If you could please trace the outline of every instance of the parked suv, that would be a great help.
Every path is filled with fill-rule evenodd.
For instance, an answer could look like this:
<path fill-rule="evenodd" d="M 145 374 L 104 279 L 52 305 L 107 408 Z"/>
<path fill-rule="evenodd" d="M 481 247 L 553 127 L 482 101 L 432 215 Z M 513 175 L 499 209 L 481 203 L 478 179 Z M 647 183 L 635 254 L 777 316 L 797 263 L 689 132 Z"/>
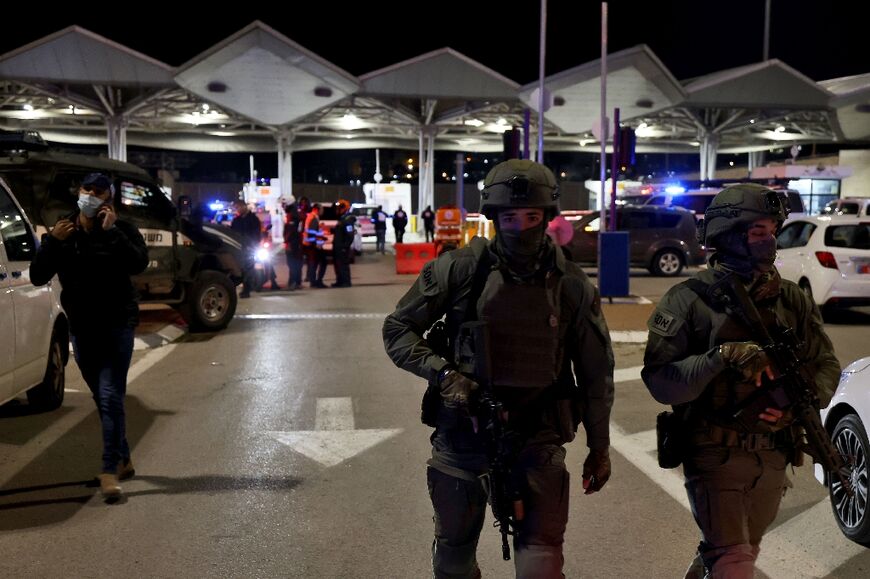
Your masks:
<path fill-rule="evenodd" d="M 0 160 L 0 175 L 11 187 L 40 236 L 45 233 L 60 219 L 75 211 L 81 181 L 88 173 L 101 172 L 113 179 L 115 191 L 113 205 L 120 218 L 138 226 L 149 249 L 149 267 L 142 273 L 132 278 L 142 303 L 166 303 L 178 309 L 193 329 L 211 331 L 224 328 L 234 316 L 237 300 L 235 287 L 241 280 L 243 259 L 241 242 L 236 233 L 221 225 L 188 219 L 179 213 L 154 180 L 143 170 L 131 164 L 97 157 L 52 152 L 36 134 L 0 133 L 0 149 L 8 152 Z"/>
<path fill-rule="evenodd" d="M 69 355 L 69 337 L 67 320 L 59 301 L 59 288 L 54 281 L 38 288 L 30 282 L 29 268 L 37 246 L 32 227 L 22 207 L 16 200 L 6 182 L 0 179 L 0 275 L 0 405 L 26 391 L 29 403 L 45 409 L 55 409 L 63 403 L 65 382 L 65 368 Z"/>
<path fill-rule="evenodd" d="M 852 197 L 848 197 L 832 201 L 827 204 L 822 211 L 823 214 L 830 215 L 855 215 L 865 217 L 870 216 L 870 197 L 858 198 Z"/>
<path fill-rule="evenodd" d="M 695 219 L 692 212 L 678 207 L 634 206 L 617 207 L 617 231 L 629 231 L 630 257 L 631 265 L 647 268 L 652 274 L 662 276 L 677 276 L 686 265 L 702 265 L 705 261 L 705 251 L 697 241 Z M 600 228 L 600 213 L 592 213 L 574 222 L 574 236 L 566 246 L 572 260 L 582 263 L 596 263 L 598 254 L 598 236 Z"/>

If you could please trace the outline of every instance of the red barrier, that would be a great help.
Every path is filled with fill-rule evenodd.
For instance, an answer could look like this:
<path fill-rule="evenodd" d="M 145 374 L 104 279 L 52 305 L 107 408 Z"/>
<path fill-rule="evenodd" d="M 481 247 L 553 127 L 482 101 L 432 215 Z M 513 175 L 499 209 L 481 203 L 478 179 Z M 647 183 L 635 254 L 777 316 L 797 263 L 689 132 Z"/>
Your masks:
<path fill-rule="evenodd" d="M 395 243 L 396 261 L 396 274 L 418 274 L 426 263 L 436 258 L 436 248 L 434 243 Z"/>

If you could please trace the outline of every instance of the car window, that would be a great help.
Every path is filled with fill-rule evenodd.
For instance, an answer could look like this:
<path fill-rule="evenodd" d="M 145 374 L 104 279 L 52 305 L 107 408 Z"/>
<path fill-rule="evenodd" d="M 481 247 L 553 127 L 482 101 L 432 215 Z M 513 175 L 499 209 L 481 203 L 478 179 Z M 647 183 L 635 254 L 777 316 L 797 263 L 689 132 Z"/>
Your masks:
<path fill-rule="evenodd" d="M 592 218 L 583 225 L 584 232 L 598 232 L 600 227 L 600 215 L 596 215 L 596 216 Z"/>
<path fill-rule="evenodd" d="M 839 207 L 839 213 L 843 215 L 857 215 L 859 211 L 859 205 L 856 203 L 841 203 Z"/>
<path fill-rule="evenodd" d="M 825 232 L 825 245 L 832 247 L 840 247 L 854 249 L 866 250 L 870 249 L 870 223 L 860 223 L 862 224 L 829 226 Z"/>
<path fill-rule="evenodd" d="M 7 257 L 9 261 L 23 261 L 30 262 L 35 254 L 35 241 L 24 217 L 12 200 L 5 188 L 0 187 L 0 236 L 5 247 Z"/>
<path fill-rule="evenodd" d="M 814 224 L 802 221 L 789 224 L 783 229 L 777 238 L 777 244 L 779 248 L 786 249 L 796 247 L 802 247 L 808 244 L 812 232 L 817 228 Z"/>
<path fill-rule="evenodd" d="M 652 229 L 655 225 L 655 216 L 652 212 L 640 211 L 628 211 L 622 214 L 622 222 L 620 225 L 619 229 L 635 230 L 646 229 Z"/>
<path fill-rule="evenodd" d="M 122 178 L 116 182 L 117 194 L 119 198 L 120 208 L 119 215 L 123 218 L 133 217 L 134 219 L 151 221 L 156 220 L 163 223 L 168 223 L 174 213 L 172 204 L 163 192 L 153 184 Z"/>
<path fill-rule="evenodd" d="M 678 195 L 672 199 L 671 205 L 685 208 L 698 213 L 704 213 L 714 197 L 713 195 L 686 195 L 682 196 Z"/>
<path fill-rule="evenodd" d="M 676 228 L 678 225 L 681 218 L 681 214 L 667 213 L 662 213 L 657 216 L 657 228 Z"/>
<path fill-rule="evenodd" d="M 655 195 L 648 201 L 647 205 L 654 205 L 661 206 L 665 205 L 667 200 L 666 196 Z"/>

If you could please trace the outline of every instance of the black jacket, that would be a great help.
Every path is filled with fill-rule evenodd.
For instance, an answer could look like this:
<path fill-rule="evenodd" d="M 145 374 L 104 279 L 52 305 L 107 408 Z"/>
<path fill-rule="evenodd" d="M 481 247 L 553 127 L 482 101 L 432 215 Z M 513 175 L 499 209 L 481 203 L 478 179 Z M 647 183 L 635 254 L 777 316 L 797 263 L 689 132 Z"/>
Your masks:
<path fill-rule="evenodd" d="M 231 229 L 240 233 L 243 237 L 247 248 L 257 247 L 261 241 L 262 233 L 262 225 L 259 219 L 253 212 L 249 211 L 243 215 L 235 217 L 232 222 Z"/>
<path fill-rule="evenodd" d="M 69 319 L 72 334 L 79 335 L 113 329 L 135 327 L 138 323 L 138 311 L 137 294 L 130 277 L 145 270 L 149 262 L 147 249 L 143 237 L 134 225 L 118 220 L 110 230 L 104 230 L 97 225 L 89 234 L 80 228 L 65 240 L 61 241 L 46 234 L 30 266 L 31 281 L 37 286 L 47 284 L 56 273 L 62 286 L 61 303 Z M 78 212 L 70 219 L 78 223 Z"/>

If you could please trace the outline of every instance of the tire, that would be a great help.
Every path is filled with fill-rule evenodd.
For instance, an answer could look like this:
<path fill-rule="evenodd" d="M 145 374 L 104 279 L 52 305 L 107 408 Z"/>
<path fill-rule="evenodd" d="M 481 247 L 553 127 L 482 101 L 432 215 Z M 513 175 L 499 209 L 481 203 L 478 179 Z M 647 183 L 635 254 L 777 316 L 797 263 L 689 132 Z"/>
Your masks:
<path fill-rule="evenodd" d="M 234 285 L 227 275 L 217 271 L 205 270 L 198 273 L 194 282 L 190 284 L 186 302 L 180 306 L 179 310 L 189 325 L 190 331 L 195 332 L 208 332 L 217 331 L 225 328 L 233 317 L 236 309 L 238 299 Z"/>
<path fill-rule="evenodd" d="M 650 267 L 650 271 L 656 276 L 673 277 L 681 273 L 684 266 L 682 256 L 677 251 L 670 249 L 664 249 L 655 254 Z"/>
<path fill-rule="evenodd" d="M 868 459 L 870 459 L 870 446 L 865 429 L 857 415 L 849 414 L 840 419 L 834 429 L 832 437 L 833 444 L 846 460 L 851 476 L 852 485 L 854 489 L 854 497 L 849 497 L 839 482 L 832 478 L 829 487 L 829 494 L 835 519 L 842 532 L 848 539 L 865 546 L 870 546 L 870 505 L 868 505 Z"/>
<path fill-rule="evenodd" d="M 66 358 L 63 348 L 69 349 L 69 339 L 65 332 L 56 329 L 52 332 L 45 375 L 41 383 L 27 391 L 28 403 L 42 410 L 53 410 L 61 406 L 64 400 L 65 378 L 65 368 Z"/>

